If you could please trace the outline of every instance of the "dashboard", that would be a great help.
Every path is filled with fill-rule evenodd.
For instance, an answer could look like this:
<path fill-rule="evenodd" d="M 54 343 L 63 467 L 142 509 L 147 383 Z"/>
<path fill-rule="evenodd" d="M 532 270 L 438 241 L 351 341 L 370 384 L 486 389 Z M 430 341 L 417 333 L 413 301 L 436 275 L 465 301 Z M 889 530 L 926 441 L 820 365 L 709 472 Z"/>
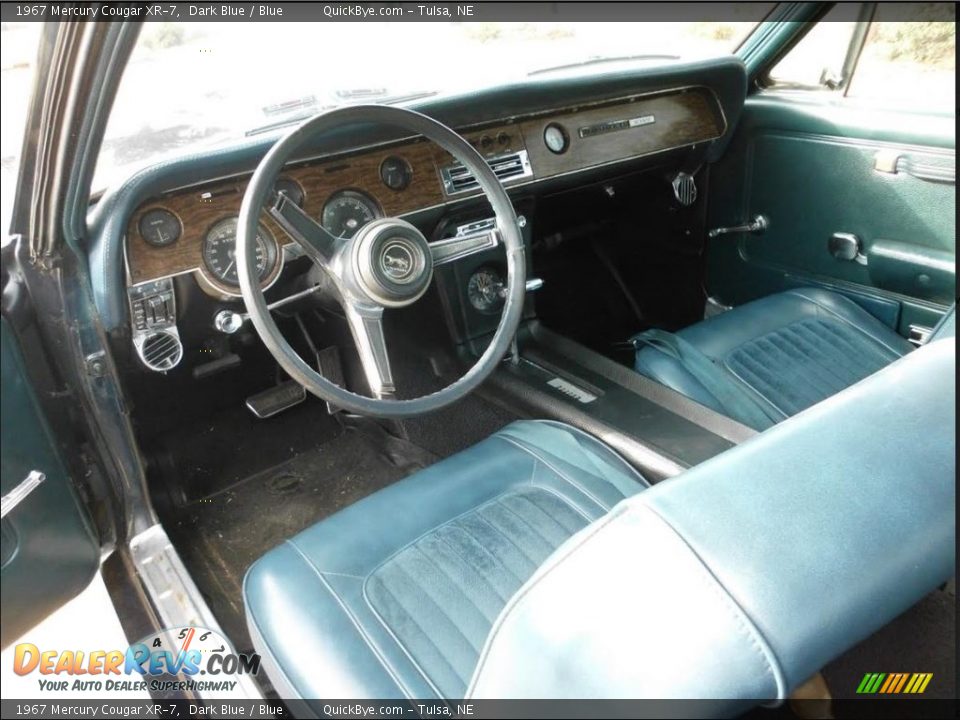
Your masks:
<path fill-rule="evenodd" d="M 508 190 L 674 150 L 706 144 L 724 135 L 729 124 L 714 90 L 704 86 L 691 86 L 545 110 L 475 126 L 458 127 L 458 131 L 483 155 Z M 237 218 L 249 173 L 203 180 L 149 197 L 130 212 L 125 230 L 126 283 L 134 346 L 145 366 L 164 372 L 177 364 L 182 355 L 177 328 L 176 300 L 171 278 L 189 274 L 209 297 L 225 302 L 240 297 L 234 253 Z M 359 136 L 354 147 L 289 164 L 278 179 L 276 188 L 339 237 L 350 237 L 369 221 L 382 216 L 407 216 L 427 210 L 451 208 L 481 194 L 472 175 L 442 149 L 420 138 L 403 138 L 363 145 Z M 256 256 L 261 285 L 266 290 L 278 280 L 286 263 L 298 256 L 298 249 L 266 213 L 258 231 Z M 464 292 L 484 287 L 495 281 L 488 277 L 470 278 Z M 478 251 L 489 247 L 479 242 Z"/>

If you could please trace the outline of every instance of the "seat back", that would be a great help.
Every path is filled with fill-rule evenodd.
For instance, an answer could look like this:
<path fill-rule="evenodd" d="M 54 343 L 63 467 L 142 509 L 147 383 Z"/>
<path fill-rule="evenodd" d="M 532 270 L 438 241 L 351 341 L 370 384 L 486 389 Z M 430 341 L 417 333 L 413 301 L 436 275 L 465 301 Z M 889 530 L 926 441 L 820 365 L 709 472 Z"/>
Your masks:
<path fill-rule="evenodd" d="M 473 697 L 715 698 L 720 701 L 697 713 L 728 714 L 760 700 L 782 698 L 813 673 L 907 609 L 955 572 L 955 347 L 952 340 L 932 342 L 861 382 L 723 454 L 618 505 L 612 512 L 568 540 L 511 599 L 492 629 L 469 688 Z"/>

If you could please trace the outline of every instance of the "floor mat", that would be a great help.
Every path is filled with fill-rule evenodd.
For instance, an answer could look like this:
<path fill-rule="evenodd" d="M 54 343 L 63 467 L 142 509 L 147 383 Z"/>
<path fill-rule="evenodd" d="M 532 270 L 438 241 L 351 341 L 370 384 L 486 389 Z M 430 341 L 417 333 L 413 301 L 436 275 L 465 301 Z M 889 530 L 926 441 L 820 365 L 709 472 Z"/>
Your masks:
<path fill-rule="evenodd" d="M 171 501 L 176 505 L 212 495 L 246 478 L 275 466 L 294 456 L 333 440 L 343 432 L 337 419 L 328 415 L 322 402 L 309 395 L 303 403 L 271 418 L 258 420 L 241 402 L 199 421 L 186 420 L 173 430 L 163 435 L 161 443 L 150 450 L 151 462 L 162 476 L 176 478 L 175 484 L 162 483 L 165 490 L 178 493 Z"/>
<path fill-rule="evenodd" d="M 446 408 L 427 414 L 396 421 L 397 432 L 414 444 L 442 458 L 456 453 L 479 442 L 511 422 L 518 419 L 518 415 L 484 398 L 481 389 L 470 394 Z M 432 350 L 428 347 L 411 345 L 409 338 L 397 337 L 396 344 L 399 351 L 391 356 L 392 367 L 400 398 L 410 398 L 432 394 L 451 384 L 461 376 L 462 370 L 449 358 L 445 358 L 442 350 Z M 435 363 L 443 369 L 438 374 L 430 357 L 441 358 Z"/>
<path fill-rule="evenodd" d="M 469 447 L 499 430 L 509 423 L 517 419 L 516 415 L 474 394 L 456 403 L 449 408 L 419 417 L 405 419 L 400 423 L 405 437 L 417 445 L 441 457 L 446 457 Z"/>
<path fill-rule="evenodd" d="M 416 448 L 409 448 L 410 452 L 398 452 L 396 440 L 386 452 L 364 432 L 350 429 L 334 439 L 231 487 L 180 508 L 166 525 L 174 544 L 224 630 L 240 651 L 252 649 L 244 620 L 241 588 L 243 576 L 250 565 L 272 547 L 325 517 L 428 464 L 429 455 L 418 456 Z"/>

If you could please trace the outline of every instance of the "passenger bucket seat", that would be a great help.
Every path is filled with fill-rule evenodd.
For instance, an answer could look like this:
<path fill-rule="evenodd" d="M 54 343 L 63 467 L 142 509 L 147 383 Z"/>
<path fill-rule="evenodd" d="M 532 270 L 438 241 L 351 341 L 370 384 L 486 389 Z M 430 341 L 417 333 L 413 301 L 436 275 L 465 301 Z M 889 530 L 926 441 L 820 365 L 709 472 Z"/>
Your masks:
<path fill-rule="evenodd" d="M 776 294 L 739 306 L 672 334 L 654 329 L 634 337 L 636 371 L 708 407 L 760 431 L 831 396 L 870 375 L 913 350 L 913 346 L 850 299 L 830 291 L 806 287 Z M 953 309 L 936 332 L 937 337 L 953 334 Z"/>

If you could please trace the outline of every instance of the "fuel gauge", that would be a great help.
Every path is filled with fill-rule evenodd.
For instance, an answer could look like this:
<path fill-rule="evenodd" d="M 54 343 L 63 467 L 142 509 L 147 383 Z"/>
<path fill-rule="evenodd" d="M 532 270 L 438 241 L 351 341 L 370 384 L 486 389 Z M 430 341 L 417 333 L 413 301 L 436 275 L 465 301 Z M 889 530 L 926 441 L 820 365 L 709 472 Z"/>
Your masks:
<path fill-rule="evenodd" d="M 143 214 L 138 223 L 138 229 L 141 236 L 149 245 L 156 247 L 164 247 L 172 244 L 178 240 L 182 233 L 182 226 L 178 217 L 168 210 L 161 208 L 154 208 Z"/>

